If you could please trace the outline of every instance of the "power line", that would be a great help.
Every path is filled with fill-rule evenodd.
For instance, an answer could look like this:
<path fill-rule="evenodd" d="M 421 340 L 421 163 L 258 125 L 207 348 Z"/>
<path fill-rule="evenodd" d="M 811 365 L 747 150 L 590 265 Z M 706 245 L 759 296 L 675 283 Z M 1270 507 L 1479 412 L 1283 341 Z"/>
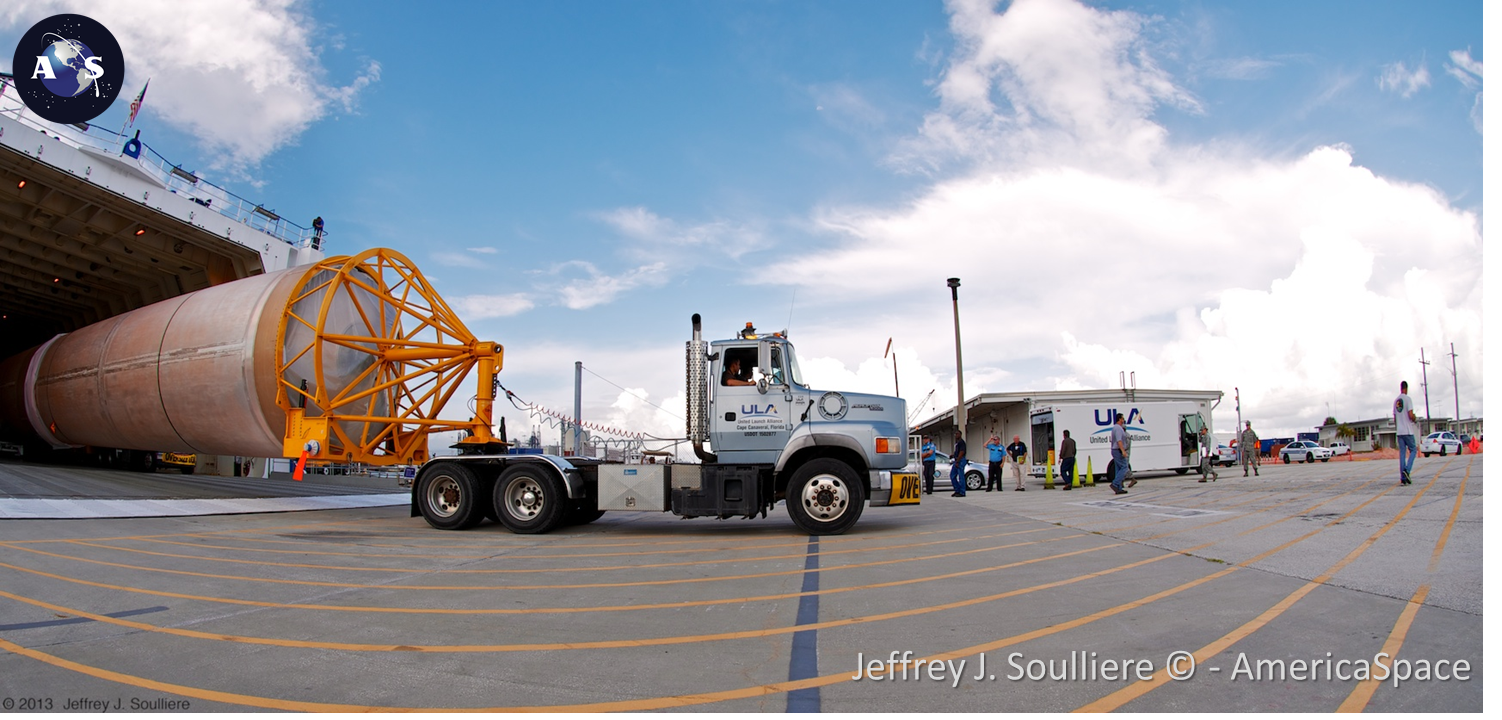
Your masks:
<path fill-rule="evenodd" d="M 582 369 L 598 378 L 624 392 L 638 398 L 649 405 L 671 415 L 679 420 L 683 420 L 683 417 L 658 405 L 653 403 L 644 396 L 639 395 L 600 375 L 596 373 L 586 366 Z"/>

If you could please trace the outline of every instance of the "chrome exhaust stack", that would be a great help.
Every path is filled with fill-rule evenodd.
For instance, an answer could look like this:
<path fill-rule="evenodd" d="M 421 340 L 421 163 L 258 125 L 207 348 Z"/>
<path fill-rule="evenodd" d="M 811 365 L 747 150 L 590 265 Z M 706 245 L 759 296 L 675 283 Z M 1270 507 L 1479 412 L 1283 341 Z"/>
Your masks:
<path fill-rule="evenodd" d="M 703 462 L 712 463 L 717 461 L 717 457 L 712 453 L 705 451 L 703 446 L 708 437 L 708 344 L 702 340 L 701 317 L 697 313 L 692 316 L 693 337 L 686 345 L 686 364 L 687 432 L 696 456 Z"/>

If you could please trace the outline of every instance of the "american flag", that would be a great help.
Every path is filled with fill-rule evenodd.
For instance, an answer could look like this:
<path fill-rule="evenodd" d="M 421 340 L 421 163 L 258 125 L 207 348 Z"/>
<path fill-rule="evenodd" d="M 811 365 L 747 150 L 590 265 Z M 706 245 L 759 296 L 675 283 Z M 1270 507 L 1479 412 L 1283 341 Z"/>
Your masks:
<path fill-rule="evenodd" d="M 133 123 L 143 103 L 145 93 L 149 85 L 149 78 L 142 90 L 135 99 L 130 103 L 130 114 L 128 122 L 128 126 L 133 126 Z"/>

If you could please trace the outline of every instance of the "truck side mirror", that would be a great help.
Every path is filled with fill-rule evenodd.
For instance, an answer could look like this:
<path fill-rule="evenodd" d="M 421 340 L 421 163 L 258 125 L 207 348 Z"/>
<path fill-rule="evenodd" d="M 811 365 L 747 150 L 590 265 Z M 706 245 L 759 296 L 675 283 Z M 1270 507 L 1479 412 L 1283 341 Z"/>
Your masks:
<path fill-rule="evenodd" d="M 769 382 L 767 377 L 764 375 L 757 380 L 756 387 L 761 394 L 766 394 L 769 390 Z"/>

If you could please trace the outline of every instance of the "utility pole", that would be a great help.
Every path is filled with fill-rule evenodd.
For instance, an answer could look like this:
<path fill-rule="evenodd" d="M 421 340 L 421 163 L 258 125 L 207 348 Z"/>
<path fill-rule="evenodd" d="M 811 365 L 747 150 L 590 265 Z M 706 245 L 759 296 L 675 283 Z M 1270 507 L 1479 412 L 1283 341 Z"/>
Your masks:
<path fill-rule="evenodd" d="M 1423 367 L 1423 383 L 1426 406 L 1426 413 L 1425 418 L 1426 424 L 1432 416 L 1430 412 L 1428 391 L 1427 384 L 1427 367 L 1430 363 L 1424 358 L 1424 349 L 1421 347 L 1421 359 L 1420 363 Z M 1428 429 L 1427 425 L 1424 431 L 1427 435 Z"/>
<path fill-rule="evenodd" d="M 953 306 L 955 333 L 957 380 L 957 391 L 958 399 L 955 414 L 956 432 L 963 437 L 965 432 L 966 420 L 963 385 L 963 368 L 961 346 L 960 324 L 958 310 L 957 290 L 960 285 L 960 279 L 956 277 L 947 279 L 948 286 L 951 290 Z"/>
<path fill-rule="evenodd" d="M 884 354 L 884 360 L 889 354 L 892 358 L 894 377 L 894 392 L 895 396 L 900 398 L 900 388 L 898 381 L 897 358 L 891 347 L 893 341 L 890 336 Z"/>
<path fill-rule="evenodd" d="M 1455 422 L 1460 422 L 1460 373 L 1455 371 L 1455 343 L 1450 343 L 1450 379 L 1453 384 L 1451 386 L 1455 391 Z"/>

